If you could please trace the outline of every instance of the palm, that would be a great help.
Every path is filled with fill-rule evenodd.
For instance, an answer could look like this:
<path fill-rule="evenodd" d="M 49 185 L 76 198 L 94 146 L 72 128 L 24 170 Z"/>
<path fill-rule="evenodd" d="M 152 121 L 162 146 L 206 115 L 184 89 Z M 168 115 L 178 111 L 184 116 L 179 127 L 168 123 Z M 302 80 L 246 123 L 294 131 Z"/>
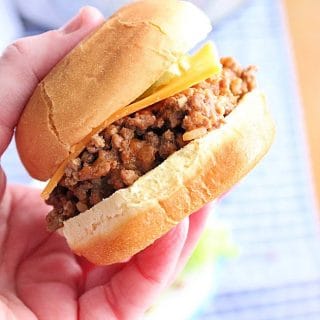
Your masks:
<path fill-rule="evenodd" d="M 41 200 L 37 191 L 21 187 L 17 187 L 8 190 L 1 206 L 1 218 L 5 220 L 1 223 L 0 244 L 1 248 L 0 269 L 1 288 L 5 291 L 0 298 L 7 307 L 7 311 L 19 319 L 33 319 L 37 317 L 48 319 L 59 310 L 62 319 L 62 314 L 67 319 L 75 319 L 77 310 L 77 299 L 81 288 L 80 283 L 83 272 L 75 257 L 69 250 L 64 240 L 56 234 L 49 234 L 46 230 L 44 224 L 44 215 L 47 210 Z"/>

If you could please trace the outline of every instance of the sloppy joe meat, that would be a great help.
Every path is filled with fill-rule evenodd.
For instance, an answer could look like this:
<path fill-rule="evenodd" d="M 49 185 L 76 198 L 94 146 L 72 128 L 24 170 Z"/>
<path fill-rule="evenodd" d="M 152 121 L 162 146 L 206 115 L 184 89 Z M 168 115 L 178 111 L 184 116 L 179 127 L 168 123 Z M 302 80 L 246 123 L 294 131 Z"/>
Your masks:
<path fill-rule="evenodd" d="M 101 132 L 93 136 L 90 142 L 78 157 L 70 161 L 65 169 L 64 175 L 46 202 L 54 208 L 47 216 L 48 229 L 54 230 L 62 226 L 64 221 L 90 208 L 119 189 L 132 185 L 138 178 L 154 168 L 176 151 L 180 149 L 192 140 L 222 125 L 226 116 L 235 108 L 242 96 L 255 88 L 255 70 L 253 66 L 243 69 L 231 57 L 221 59 L 223 70 L 220 76 L 210 78 L 173 96 L 123 118 L 110 125 Z"/>

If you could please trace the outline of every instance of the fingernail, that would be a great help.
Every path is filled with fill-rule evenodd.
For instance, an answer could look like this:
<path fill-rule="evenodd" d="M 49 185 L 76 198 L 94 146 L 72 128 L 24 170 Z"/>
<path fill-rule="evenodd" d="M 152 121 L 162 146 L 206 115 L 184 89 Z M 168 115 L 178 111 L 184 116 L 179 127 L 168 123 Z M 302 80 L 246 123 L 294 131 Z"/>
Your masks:
<path fill-rule="evenodd" d="M 101 13 L 96 8 L 88 6 L 84 6 L 86 7 L 81 8 L 77 14 L 63 26 L 59 29 L 61 31 L 66 34 L 72 33 L 80 29 L 84 25 L 85 21 L 89 19 L 89 20 L 94 21 L 101 20 L 103 17 Z"/>
<path fill-rule="evenodd" d="M 70 20 L 63 26 L 60 29 L 63 33 L 68 34 L 73 32 L 81 28 L 81 26 L 83 22 L 82 13 L 82 8 L 75 17 L 74 17 Z"/>

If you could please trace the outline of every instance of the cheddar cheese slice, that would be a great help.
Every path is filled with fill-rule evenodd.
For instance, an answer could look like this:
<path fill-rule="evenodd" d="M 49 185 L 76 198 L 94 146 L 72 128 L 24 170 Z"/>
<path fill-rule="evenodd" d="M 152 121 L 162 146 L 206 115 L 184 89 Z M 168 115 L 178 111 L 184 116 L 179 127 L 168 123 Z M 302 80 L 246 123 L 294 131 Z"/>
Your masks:
<path fill-rule="evenodd" d="M 180 71 L 170 74 L 167 71 L 162 78 L 161 78 L 139 98 L 136 101 L 113 114 L 76 145 L 71 148 L 69 156 L 64 160 L 50 180 L 42 193 L 42 198 L 47 199 L 52 191 L 56 186 L 64 174 L 65 168 L 69 161 L 77 157 L 83 150 L 89 142 L 92 136 L 93 135 L 100 132 L 113 122 L 117 120 L 147 107 L 151 105 L 176 94 L 212 76 L 217 75 L 221 72 L 221 66 L 214 45 L 209 42 L 202 47 L 199 51 L 192 56 L 184 56 L 182 60 L 183 62 L 183 67 L 178 69 Z"/>

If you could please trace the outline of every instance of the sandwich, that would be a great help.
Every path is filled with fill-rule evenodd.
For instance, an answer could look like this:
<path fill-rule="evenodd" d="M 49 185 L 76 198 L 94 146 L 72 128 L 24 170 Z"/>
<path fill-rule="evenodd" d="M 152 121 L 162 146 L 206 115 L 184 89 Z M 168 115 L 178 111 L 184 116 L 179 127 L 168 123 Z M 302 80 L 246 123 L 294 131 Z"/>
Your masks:
<path fill-rule="evenodd" d="M 18 123 L 15 135 L 18 152 L 25 167 L 33 178 L 49 182 L 41 195 L 52 208 L 47 217 L 48 229 L 64 235 L 73 252 L 96 264 L 105 265 L 124 261 L 151 244 L 189 215 L 228 190 L 251 170 L 267 152 L 274 138 L 274 123 L 266 105 L 265 97 L 256 87 L 255 67 L 251 66 L 243 68 L 231 57 L 218 58 L 214 45 L 208 41 L 193 55 L 187 54 L 198 42 L 204 40 L 211 30 L 210 21 L 202 11 L 188 1 L 168 0 L 164 1 L 140 0 L 124 6 L 101 25 L 95 32 L 85 39 L 60 61 L 38 85 L 29 100 Z"/>

